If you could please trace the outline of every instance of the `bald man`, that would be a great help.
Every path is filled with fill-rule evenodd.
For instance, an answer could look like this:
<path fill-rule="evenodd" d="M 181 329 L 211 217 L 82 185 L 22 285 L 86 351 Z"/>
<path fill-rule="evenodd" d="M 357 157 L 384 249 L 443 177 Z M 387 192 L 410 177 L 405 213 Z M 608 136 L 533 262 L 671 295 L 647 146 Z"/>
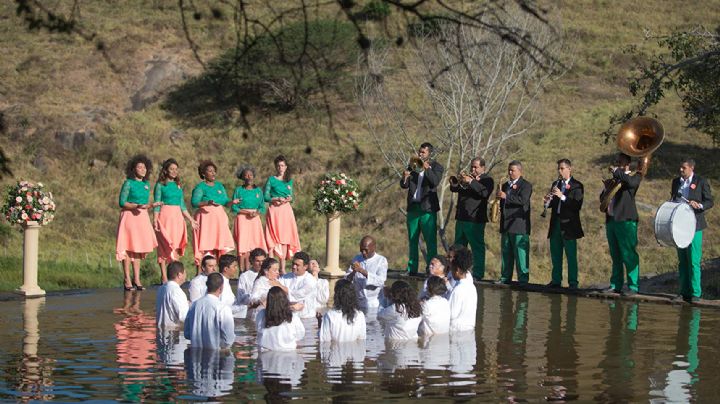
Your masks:
<path fill-rule="evenodd" d="M 379 295 L 386 281 L 388 266 L 386 258 L 376 252 L 376 241 L 370 236 L 364 236 L 360 242 L 360 253 L 353 258 L 350 268 L 346 271 L 346 278 L 352 281 L 356 289 L 359 306 L 364 310 L 379 308 Z"/>

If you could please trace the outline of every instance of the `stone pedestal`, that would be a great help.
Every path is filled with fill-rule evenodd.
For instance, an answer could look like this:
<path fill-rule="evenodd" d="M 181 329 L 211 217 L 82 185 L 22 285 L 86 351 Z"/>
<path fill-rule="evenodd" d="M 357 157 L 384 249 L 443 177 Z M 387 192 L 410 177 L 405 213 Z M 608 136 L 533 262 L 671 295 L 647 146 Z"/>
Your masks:
<path fill-rule="evenodd" d="M 335 213 L 336 214 L 326 216 L 327 220 L 326 229 L 326 266 L 320 275 L 327 278 L 337 278 L 344 277 L 345 273 L 339 266 L 340 231 L 341 225 L 341 214 Z"/>
<path fill-rule="evenodd" d="M 43 296 L 47 293 L 38 286 L 38 245 L 40 225 L 36 221 L 25 222 L 24 229 L 23 256 L 23 284 L 16 292 L 27 297 L 32 297 Z"/>

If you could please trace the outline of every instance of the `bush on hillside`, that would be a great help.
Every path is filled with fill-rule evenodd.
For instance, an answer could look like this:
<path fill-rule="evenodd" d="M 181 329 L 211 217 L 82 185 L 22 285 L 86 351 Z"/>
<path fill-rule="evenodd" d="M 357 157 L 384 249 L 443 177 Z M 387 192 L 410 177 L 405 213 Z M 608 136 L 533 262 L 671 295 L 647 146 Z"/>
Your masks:
<path fill-rule="evenodd" d="M 358 17 L 366 20 L 377 21 L 383 20 L 389 16 L 391 12 L 390 6 L 386 2 L 379 0 L 372 0 L 365 5 L 359 13 Z"/>

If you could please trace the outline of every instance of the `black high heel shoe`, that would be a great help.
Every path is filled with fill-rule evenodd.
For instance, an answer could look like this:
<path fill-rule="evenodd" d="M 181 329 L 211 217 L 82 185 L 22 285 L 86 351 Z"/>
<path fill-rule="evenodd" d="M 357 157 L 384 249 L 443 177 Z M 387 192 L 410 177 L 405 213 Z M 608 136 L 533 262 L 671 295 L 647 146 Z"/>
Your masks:
<path fill-rule="evenodd" d="M 143 285 L 139 284 L 136 284 L 134 280 L 132 283 L 132 284 L 137 291 L 143 291 L 145 289 Z M 132 290 L 132 289 L 133 288 L 129 289 Z"/>
<path fill-rule="evenodd" d="M 131 283 L 131 286 L 126 286 L 128 285 L 124 283 L 123 286 L 125 291 L 132 291 L 134 288 L 134 284 Z"/>

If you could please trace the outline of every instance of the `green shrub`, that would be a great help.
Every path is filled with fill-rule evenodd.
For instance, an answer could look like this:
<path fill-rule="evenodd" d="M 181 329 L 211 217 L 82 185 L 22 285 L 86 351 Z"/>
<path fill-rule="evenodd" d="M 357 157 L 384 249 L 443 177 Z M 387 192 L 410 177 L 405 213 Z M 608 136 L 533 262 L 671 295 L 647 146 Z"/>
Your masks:
<path fill-rule="evenodd" d="M 390 6 L 386 2 L 379 0 L 372 0 L 364 6 L 361 11 L 360 14 L 361 17 L 367 20 L 379 21 L 383 20 L 389 16 L 391 12 Z"/>

